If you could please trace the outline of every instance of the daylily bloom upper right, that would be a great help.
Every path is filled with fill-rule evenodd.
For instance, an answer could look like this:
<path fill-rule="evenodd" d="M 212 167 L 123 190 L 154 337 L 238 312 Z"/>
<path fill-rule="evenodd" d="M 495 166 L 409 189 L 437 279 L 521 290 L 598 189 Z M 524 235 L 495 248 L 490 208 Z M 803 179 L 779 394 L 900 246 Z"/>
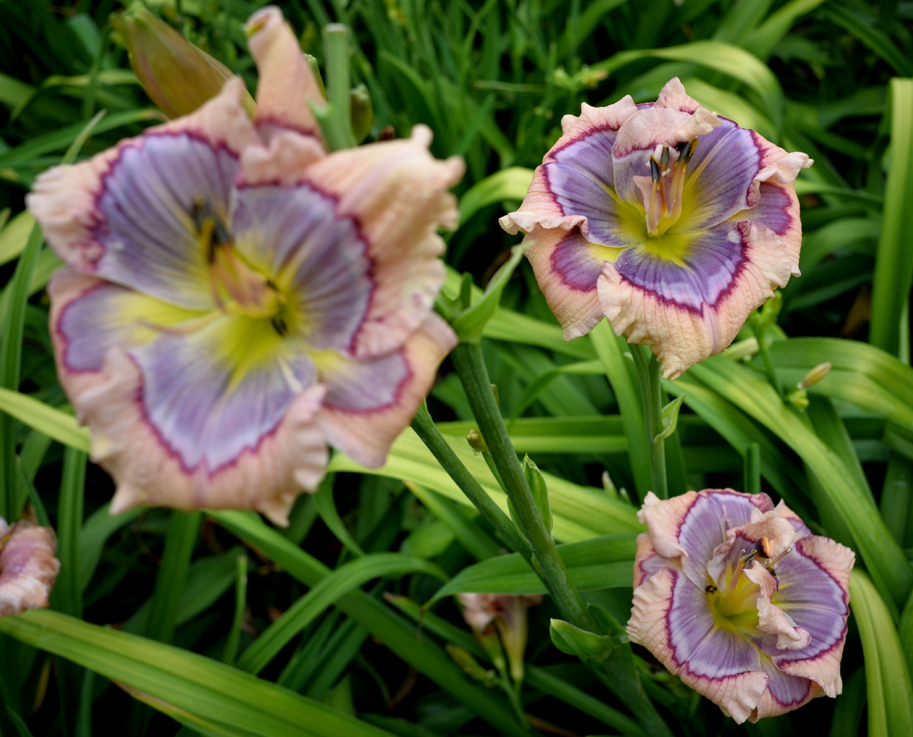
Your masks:
<path fill-rule="evenodd" d="M 793 183 L 800 169 L 813 163 L 805 153 L 788 153 L 758 135 L 698 105 L 676 77 L 664 86 L 655 104 L 636 105 L 629 95 L 605 109 L 583 105 L 581 115 L 562 118 L 563 135 L 539 165 L 520 209 L 500 219 L 502 227 L 510 233 L 526 232 L 527 252 L 542 291 L 569 340 L 589 332 L 605 315 L 618 335 L 625 334 L 629 342 L 649 345 L 662 363 L 664 376 L 674 378 L 691 366 L 728 347 L 749 315 L 798 272 L 801 231 L 798 202 Z"/>

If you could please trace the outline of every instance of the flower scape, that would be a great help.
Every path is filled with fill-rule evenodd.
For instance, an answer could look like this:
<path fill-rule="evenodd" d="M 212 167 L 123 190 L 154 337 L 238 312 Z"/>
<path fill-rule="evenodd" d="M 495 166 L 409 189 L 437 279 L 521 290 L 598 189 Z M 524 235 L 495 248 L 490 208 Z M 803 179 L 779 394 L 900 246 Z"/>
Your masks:
<path fill-rule="evenodd" d="M 606 316 L 617 335 L 625 334 L 630 343 L 648 344 L 661 361 L 665 378 L 675 378 L 694 364 L 728 347 L 750 314 L 798 272 L 801 231 L 798 201 L 792 184 L 800 169 L 813 163 L 804 153 L 788 153 L 757 134 L 698 105 L 676 77 L 664 86 L 656 102 L 637 106 L 629 95 L 604 109 L 583 105 L 580 117 L 564 116 L 562 137 L 543 158 L 520 209 L 501 218 L 501 226 L 510 233 L 526 232 L 527 253 L 542 292 L 569 340 L 587 333 Z"/>
<path fill-rule="evenodd" d="M 47 240 L 69 267 L 55 274 L 50 286 L 52 332 L 59 375 L 80 420 L 92 430 L 92 454 L 117 480 L 113 513 L 144 503 L 182 508 L 252 508 L 281 525 L 300 490 L 314 491 L 326 471 L 328 442 L 368 467 L 383 465 L 390 443 L 409 422 L 456 336 L 431 310 L 444 276 L 438 228 L 456 225 L 455 199 L 446 190 L 461 178 L 464 163 L 457 157 L 438 162 L 427 153 L 431 132 L 419 125 L 408 138 L 328 154 L 309 103 L 323 102 L 318 87 L 294 35 L 276 8 L 265 8 L 247 22 L 249 45 L 260 74 L 253 122 L 242 107 L 243 82 L 235 77 L 201 109 L 124 142 L 82 164 L 52 168 L 39 178 L 27 202 Z"/>
<path fill-rule="evenodd" d="M 806 526 L 782 501 L 775 507 L 766 494 L 749 495 L 727 490 L 703 490 L 662 501 L 649 492 L 637 517 L 649 530 L 638 536 L 634 575 L 634 606 L 627 630 L 631 641 L 645 646 L 682 681 L 717 704 L 738 723 L 774 716 L 796 709 L 819 695 L 834 697 L 842 692 L 840 666 L 847 630 L 849 577 L 855 558 L 853 551 L 828 538 L 812 535 Z"/>

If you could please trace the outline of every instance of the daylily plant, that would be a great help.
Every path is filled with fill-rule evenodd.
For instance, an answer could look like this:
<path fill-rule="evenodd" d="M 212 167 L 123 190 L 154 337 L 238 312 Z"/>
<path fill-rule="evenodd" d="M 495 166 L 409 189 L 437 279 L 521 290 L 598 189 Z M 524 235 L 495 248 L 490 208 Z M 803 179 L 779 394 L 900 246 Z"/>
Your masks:
<path fill-rule="evenodd" d="M 248 21 L 249 45 L 260 72 L 254 120 L 243 109 L 244 84 L 238 77 L 229 81 L 218 96 L 190 115 L 151 129 L 81 164 L 51 169 L 39 178 L 27 202 L 50 245 L 69 266 L 55 274 L 50 285 L 52 331 L 59 376 L 80 420 L 92 429 L 92 454 L 118 481 L 112 512 L 147 503 L 182 508 L 253 508 L 282 524 L 300 490 L 314 490 L 326 471 L 328 442 L 368 467 L 382 466 L 392 440 L 404 429 L 431 385 L 438 364 L 455 343 L 454 333 L 431 310 L 446 272 L 438 257 L 445 247 L 436 230 L 457 225 L 456 201 L 446 190 L 460 179 L 464 165 L 458 157 L 439 162 L 429 155 L 430 131 L 419 125 L 410 138 L 329 153 L 309 104 L 324 102 L 296 38 L 276 8 L 264 8 Z"/>
<path fill-rule="evenodd" d="M 56 558 L 56 536 L 52 528 L 34 526 L 24 520 L 10 526 L 0 517 L 0 616 L 13 615 L 29 609 L 48 607 L 50 593 L 60 569 L 60 562 Z"/>
<path fill-rule="evenodd" d="M 649 345 L 661 361 L 664 375 L 673 379 L 694 364 L 728 347 L 751 312 L 798 272 L 801 231 L 798 202 L 793 183 L 800 169 L 812 163 L 804 153 L 788 153 L 755 133 L 698 105 L 675 78 L 665 85 L 656 102 L 637 106 L 629 95 L 605 109 L 583 105 L 580 117 L 564 116 L 563 135 L 539 165 L 520 209 L 500 219 L 502 227 L 510 233 L 526 232 L 527 254 L 543 293 L 569 340 L 587 333 L 605 316 L 617 335 L 625 334 L 629 342 Z"/>
<path fill-rule="evenodd" d="M 781 714 L 796 709 L 819 695 L 834 697 L 842 692 L 840 664 L 847 631 L 849 577 L 855 553 L 831 539 L 812 535 L 806 526 L 782 501 L 775 507 L 766 494 L 750 495 L 727 490 L 703 490 L 662 501 L 649 492 L 637 517 L 649 530 L 638 536 L 634 575 L 634 606 L 627 629 L 631 641 L 645 646 L 680 680 L 715 702 L 738 723 Z"/>

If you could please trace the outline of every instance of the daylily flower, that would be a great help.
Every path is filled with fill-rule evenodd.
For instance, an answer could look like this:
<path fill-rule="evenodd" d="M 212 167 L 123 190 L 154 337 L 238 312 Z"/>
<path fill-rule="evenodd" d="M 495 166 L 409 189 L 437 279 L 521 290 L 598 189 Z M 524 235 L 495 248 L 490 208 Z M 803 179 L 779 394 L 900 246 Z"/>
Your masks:
<path fill-rule="evenodd" d="M 411 138 L 327 154 L 308 101 L 321 101 L 317 85 L 293 33 L 276 8 L 264 8 L 247 22 L 250 48 L 260 70 L 256 114 L 252 122 L 240 104 L 245 89 L 240 79 L 230 79 L 219 95 L 192 114 L 147 131 L 79 165 L 53 168 L 39 178 L 27 202 L 52 247 L 68 265 L 50 283 L 52 333 L 60 379 L 81 421 L 92 428 L 92 454 L 117 480 L 114 513 L 142 503 L 183 508 L 253 508 L 282 524 L 298 492 L 316 489 L 328 463 L 327 441 L 368 467 L 382 466 L 392 440 L 405 428 L 430 386 L 439 363 L 456 342 L 452 330 L 431 311 L 444 276 L 438 227 L 454 227 L 458 217 L 454 197 L 445 191 L 463 174 L 460 158 L 438 161 L 429 156 L 430 130 L 417 126 Z"/>
<path fill-rule="evenodd" d="M 833 698 L 842 692 L 840 665 L 847 629 L 849 577 L 855 553 L 831 539 L 812 535 L 804 523 L 781 502 L 775 508 L 767 494 L 749 495 L 727 490 L 704 490 L 660 501 L 651 491 L 637 517 L 649 530 L 639 535 L 634 574 L 634 606 L 627 630 L 631 641 L 645 646 L 672 672 L 740 723 L 788 712 L 823 694 Z"/>
<path fill-rule="evenodd" d="M 493 624 L 497 629 L 510 665 L 511 675 L 515 681 L 523 680 L 524 674 L 524 655 L 528 634 L 527 609 L 541 602 L 541 595 L 522 595 L 461 593 L 456 596 L 463 607 L 464 618 L 484 647 L 488 629 Z"/>
<path fill-rule="evenodd" d="M 512 234 L 523 231 L 530 246 L 526 252 L 543 293 L 569 340 L 589 332 L 605 315 L 617 335 L 626 335 L 629 342 L 649 345 L 661 360 L 665 377 L 674 378 L 694 364 L 728 347 L 751 312 L 798 272 L 801 226 L 793 182 L 800 169 L 812 163 L 804 153 L 787 153 L 755 133 L 709 111 L 688 96 L 677 77 L 666 84 L 655 103 L 636 106 L 630 95 L 605 109 L 583 105 L 580 117 L 564 116 L 563 135 L 539 165 L 520 209 L 500 219 L 502 227 Z"/>
<path fill-rule="evenodd" d="M 49 595 L 60 568 L 60 562 L 55 558 L 56 548 L 56 536 L 51 528 L 34 526 L 22 521 L 10 526 L 0 517 L 0 616 L 13 615 L 28 609 L 47 607 Z"/>

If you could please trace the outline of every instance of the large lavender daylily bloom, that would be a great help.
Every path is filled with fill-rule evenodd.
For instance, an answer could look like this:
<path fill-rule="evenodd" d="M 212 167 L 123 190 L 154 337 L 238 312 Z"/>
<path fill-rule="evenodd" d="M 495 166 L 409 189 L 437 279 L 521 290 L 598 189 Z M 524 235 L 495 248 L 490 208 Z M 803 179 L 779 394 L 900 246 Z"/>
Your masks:
<path fill-rule="evenodd" d="M 276 8 L 266 8 L 253 16 L 247 26 L 251 50 L 261 73 L 253 122 L 241 106 L 242 80 L 230 80 L 219 95 L 194 113 L 148 131 L 82 164 L 51 169 L 40 177 L 27 201 L 48 242 L 70 267 L 56 273 L 50 285 L 52 332 L 60 378 L 81 421 L 92 428 L 92 455 L 114 475 L 118 485 L 113 512 L 144 503 L 185 508 L 254 508 L 282 524 L 299 491 L 315 489 L 326 469 L 329 442 L 367 466 L 382 466 L 391 442 L 407 424 L 429 388 L 440 360 L 455 345 L 455 335 L 431 310 L 444 276 L 438 227 L 455 227 L 458 212 L 448 189 L 462 176 L 462 160 L 435 161 L 427 152 L 431 132 L 418 126 L 410 138 L 327 154 L 307 101 L 321 98 L 296 39 Z"/>
<path fill-rule="evenodd" d="M 842 692 L 840 665 L 847 629 L 849 576 L 854 562 L 854 552 L 826 537 L 813 536 L 803 522 L 781 502 L 775 508 L 767 494 L 749 495 L 727 490 L 704 490 L 660 501 L 651 491 L 637 517 L 649 530 L 639 535 L 634 575 L 634 606 L 627 629 L 631 640 L 648 648 L 673 674 L 715 703 L 739 723 L 788 712 L 821 695 L 833 697 Z"/>
<path fill-rule="evenodd" d="M 804 153 L 787 153 L 756 134 L 697 105 L 676 77 L 663 88 L 655 104 L 636 105 L 629 95 L 605 109 L 583 105 L 580 117 L 564 116 L 562 137 L 545 156 L 518 211 L 501 218 L 501 226 L 510 233 L 526 232 L 527 252 L 542 291 L 569 340 L 587 333 L 606 315 L 617 335 L 625 334 L 629 342 L 649 345 L 661 360 L 665 377 L 674 378 L 692 365 L 728 347 L 751 312 L 798 273 L 801 226 L 793 183 L 799 170 L 812 164 Z"/>

